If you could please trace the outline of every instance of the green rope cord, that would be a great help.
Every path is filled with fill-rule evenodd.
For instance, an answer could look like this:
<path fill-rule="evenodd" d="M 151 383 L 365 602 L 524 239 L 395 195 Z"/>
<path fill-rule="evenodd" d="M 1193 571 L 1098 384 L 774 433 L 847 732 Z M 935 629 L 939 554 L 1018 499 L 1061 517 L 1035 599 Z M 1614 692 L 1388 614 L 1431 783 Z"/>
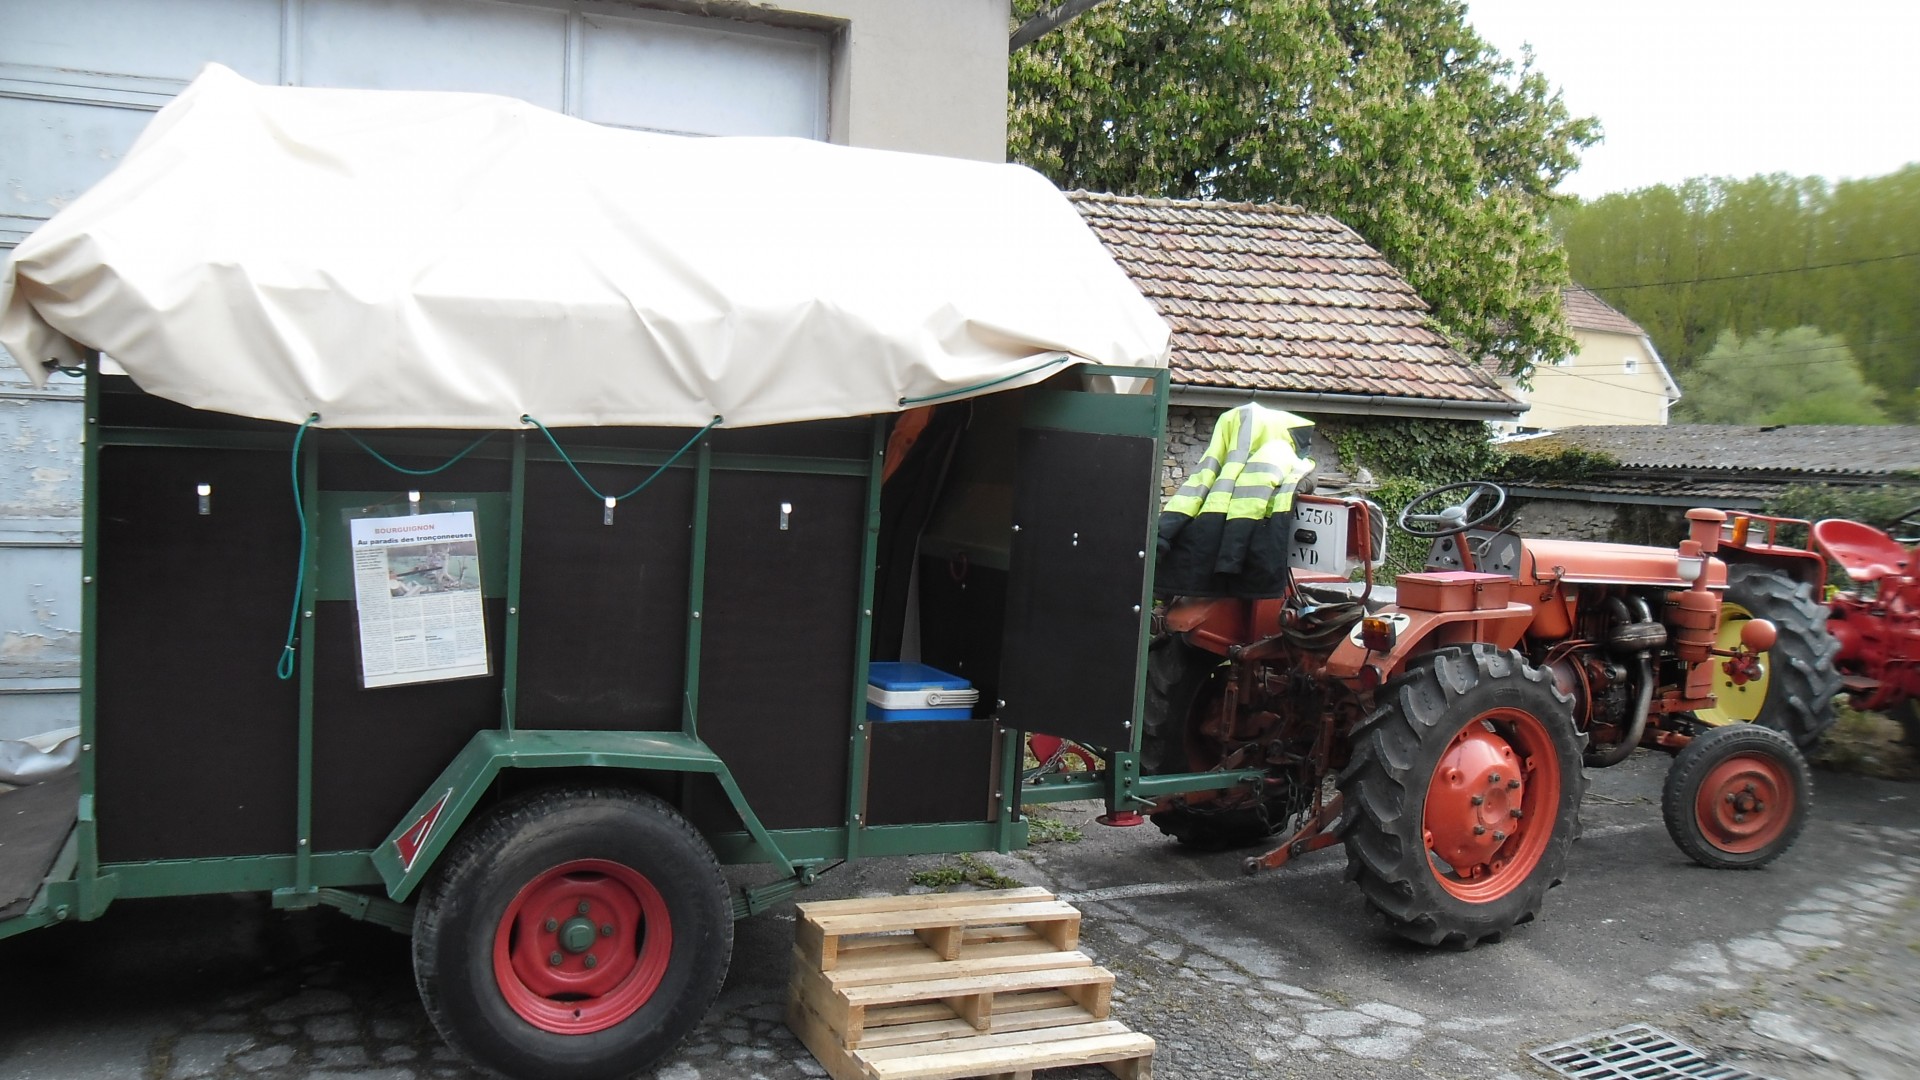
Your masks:
<path fill-rule="evenodd" d="M 723 422 L 723 416 L 716 415 L 712 421 L 698 431 L 678 450 L 630 491 L 618 496 L 610 496 L 600 491 L 586 478 L 549 429 L 539 421 L 528 415 L 522 415 L 522 423 L 531 424 L 544 434 L 564 462 L 587 490 L 602 501 L 621 502 L 637 494 L 661 475 L 710 431 Z"/>
<path fill-rule="evenodd" d="M 300 551 L 294 596 L 284 648 L 276 668 L 277 677 L 284 681 L 293 677 L 296 667 L 297 654 L 295 643 L 304 596 L 305 571 L 308 552 L 308 522 L 303 500 L 300 467 L 300 451 L 307 429 L 321 419 L 318 413 L 312 413 L 300 426 L 294 438 L 290 466 L 294 507 L 299 526 Z"/>
<path fill-rule="evenodd" d="M 1033 374 L 1042 370 L 1076 360 L 1072 355 L 1062 353 L 1056 355 L 1051 359 L 1026 370 L 970 386 L 937 394 L 918 397 L 901 397 L 897 403 L 902 407 L 917 405 L 970 394 Z"/>
<path fill-rule="evenodd" d="M 412 476 L 430 476 L 441 472 L 463 459 L 493 436 L 497 432 L 487 432 L 468 446 L 438 466 L 426 469 L 413 469 L 400 466 L 381 454 L 370 445 L 352 432 L 343 430 L 342 433 L 381 464 L 397 472 Z"/>

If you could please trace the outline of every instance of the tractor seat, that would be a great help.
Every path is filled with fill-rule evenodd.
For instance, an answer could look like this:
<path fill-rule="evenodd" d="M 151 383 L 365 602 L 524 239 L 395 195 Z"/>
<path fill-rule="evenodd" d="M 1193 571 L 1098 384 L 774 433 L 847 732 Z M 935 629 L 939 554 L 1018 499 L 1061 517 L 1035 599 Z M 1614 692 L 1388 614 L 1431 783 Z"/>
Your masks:
<path fill-rule="evenodd" d="M 1323 582 L 1297 583 L 1296 587 L 1303 596 L 1318 603 L 1350 603 L 1358 600 L 1365 583 L 1348 581 L 1344 582 Z M 1374 614 L 1396 602 L 1396 593 L 1394 587 L 1376 584 L 1367 598 L 1365 606 L 1367 614 Z"/>
<path fill-rule="evenodd" d="M 1852 581 L 1864 583 L 1873 582 L 1882 578 L 1907 573 L 1911 563 L 1912 553 L 1887 534 L 1870 526 L 1844 519 L 1824 519 L 1812 525 L 1812 536 L 1816 545 L 1843 568 Z"/>

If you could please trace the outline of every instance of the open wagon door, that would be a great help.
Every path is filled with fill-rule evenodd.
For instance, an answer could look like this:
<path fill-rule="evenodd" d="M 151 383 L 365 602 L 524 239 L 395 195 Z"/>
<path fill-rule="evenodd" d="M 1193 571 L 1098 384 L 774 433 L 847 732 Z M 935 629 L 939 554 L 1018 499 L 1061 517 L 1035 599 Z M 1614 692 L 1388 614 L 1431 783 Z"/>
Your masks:
<path fill-rule="evenodd" d="M 1048 733 L 1106 749 L 1133 750 L 1140 716 L 1152 556 L 1151 528 L 1156 508 L 1161 406 L 1155 396 L 1030 391 L 1018 445 L 999 696 L 1002 723 L 1023 731 Z"/>

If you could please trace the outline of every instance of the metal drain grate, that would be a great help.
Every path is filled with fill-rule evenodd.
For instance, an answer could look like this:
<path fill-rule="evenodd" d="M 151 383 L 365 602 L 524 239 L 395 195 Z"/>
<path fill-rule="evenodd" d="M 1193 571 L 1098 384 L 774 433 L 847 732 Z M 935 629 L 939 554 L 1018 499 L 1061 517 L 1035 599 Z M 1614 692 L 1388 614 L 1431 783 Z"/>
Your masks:
<path fill-rule="evenodd" d="M 1577 1038 L 1532 1052 L 1532 1057 L 1552 1070 L 1574 1080 L 1768 1080 L 1758 1074 L 1710 1061 L 1693 1047 L 1647 1025 L 1637 1024 Z"/>

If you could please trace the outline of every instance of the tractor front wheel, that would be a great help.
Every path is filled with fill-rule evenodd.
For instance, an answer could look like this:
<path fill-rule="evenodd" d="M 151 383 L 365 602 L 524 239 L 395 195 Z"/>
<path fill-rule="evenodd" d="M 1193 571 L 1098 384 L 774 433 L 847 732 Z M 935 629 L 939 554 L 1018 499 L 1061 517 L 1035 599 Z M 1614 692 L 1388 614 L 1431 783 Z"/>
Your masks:
<path fill-rule="evenodd" d="M 697 1024 L 721 988 L 732 950 L 732 916 L 726 881 L 703 837 L 672 809 L 653 797 L 619 788 L 560 788 L 513 799 L 464 830 L 425 885 L 416 913 L 413 940 L 416 979 L 426 1012 L 449 1045 L 477 1063 L 512 1078 L 586 1080 L 629 1076 L 655 1063 Z"/>
<path fill-rule="evenodd" d="M 1717 707 L 1695 713 L 1696 720 L 1714 726 L 1747 721 L 1786 733 L 1802 751 L 1810 751 L 1835 721 L 1834 699 L 1841 689 L 1841 678 L 1833 663 L 1840 644 L 1826 632 L 1828 609 L 1815 601 L 1812 587 L 1779 572 L 1751 564 L 1731 565 L 1716 646 L 1723 651 L 1739 646 L 1742 628 L 1753 618 L 1770 620 L 1778 632 L 1775 644 L 1762 659 L 1758 677 L 1738 678 L 1725 670 L 1726 661 L 1717 657 L 1709 661 L 1717 669 L 1713 685 Z"/>
<path fill-rule="evenodd" d="M 1712 729 L 1693 740 L 1676 756 L 1663 787 L 1663 816 L 1667 831 L 1680 849 L 1701 865 L 1716 869 L 1757 869 L 1775 860 L 1793 844 L 1804 827 L 1811 802 L 1811 773 L 1803 756 L 1785 735 L 1768 728 L 1742 725 Z"/>
<path fill-rule="evenodd" d="M 1480 644 L 1440 651 L 1420 660 L 1381 690 L 1378 706 L 1358 731 L 1351 761 L 1338 780 L 1347 806 L 1340 825 L 1348 856 L 1348 874 L 1395 933 L 1422 944 L 1467 947 L 1500 940 L 1511 927 L 1534 919 L 1549 888 L 1559 883 L 1579 828 L 1578 814 L 1585 787 L 1580 741 L 1572 722 L 1572 700 L 1516 652 Z"/>

